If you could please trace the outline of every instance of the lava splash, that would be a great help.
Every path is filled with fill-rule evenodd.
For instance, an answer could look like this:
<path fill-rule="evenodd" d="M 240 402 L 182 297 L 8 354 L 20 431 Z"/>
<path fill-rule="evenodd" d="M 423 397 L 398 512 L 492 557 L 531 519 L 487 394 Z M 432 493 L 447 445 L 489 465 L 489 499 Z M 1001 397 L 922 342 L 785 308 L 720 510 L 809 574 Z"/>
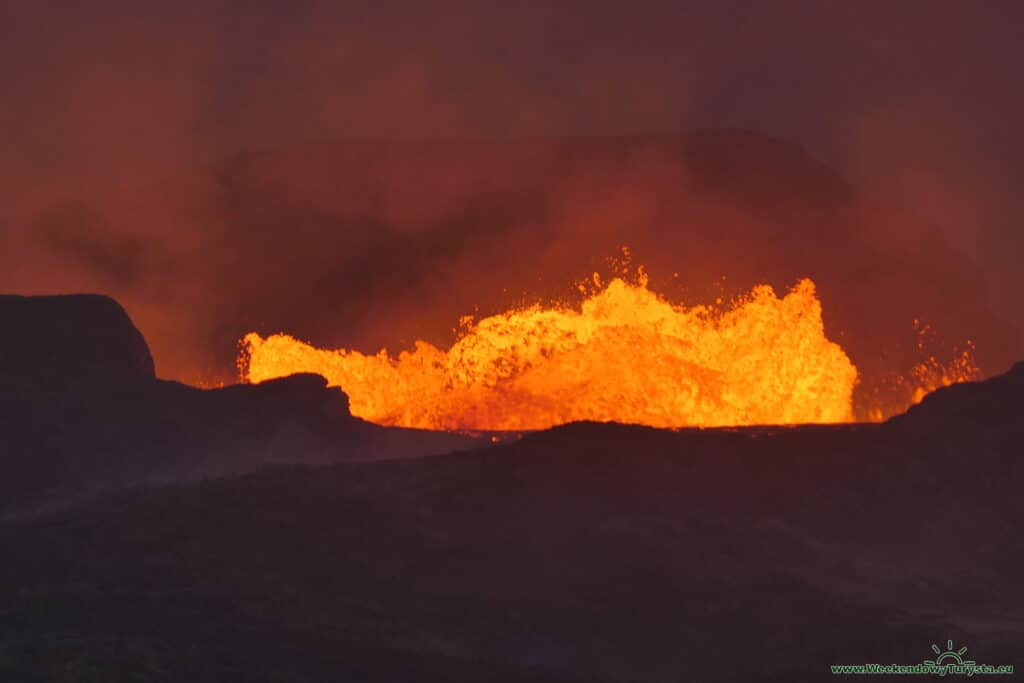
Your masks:
<path fill-rule="evenodd" d="M 579 307 L 536 305 L 465 323 L 461 335 L 446 352 L 422 340 L 393 358 L 385 349 L 372 356 L 352 350 L 322 350 L 282 333 L 265 338 L 252 332 L 243 339 L 243 378 L 254 383 L 299 372 L 319 373 L 349 395 L 352 414 L 378 424 L 439 430 L 528 430 L 585 420 L 642 424 L 656 427 L 717 426 L 852 422 L 852 396 L 858 372 L 842 349 L 824 335 L 821 306 L 811 279 L 802 280 L 780 299 L 768 285 L 760 285 L 728 308 L 674 305 L 648 289 L 642 275 L 634 284 L 618 277 L 588 296 Z"/>

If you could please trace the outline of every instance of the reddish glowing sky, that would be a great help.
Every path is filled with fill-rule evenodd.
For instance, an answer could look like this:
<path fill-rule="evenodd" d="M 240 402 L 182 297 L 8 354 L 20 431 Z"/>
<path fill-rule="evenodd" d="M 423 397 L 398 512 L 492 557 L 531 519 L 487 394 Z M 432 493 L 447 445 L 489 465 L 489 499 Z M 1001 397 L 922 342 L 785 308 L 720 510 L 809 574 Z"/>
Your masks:
<path fill-rule="evenodd" d="M 874 267 L 893 274 L 905 256 L 912 271 L 928 259 L 950 262 L 920 271 L 935 310 L 966 292 L 989 317 L 971 323 L 995 330 L 999 318 L 1024 328 L 1023 203 L 1016 190 L 1024 176 L 1024 96 L 1016 69 L 1024 60 L 1024 7 L 1018 2 L 649 2 L 482 3 L 197 1 L 158 3 L 99 0 L 95 2 L 5 3 L 0 8 L 0 130 L 0 292 L 104 291 L 122 298 L 149 337 L 165 374 L 192 377 L 230 367 L 230 340 L 252 327 L 274 332 L 288 324 L 326 343 L 351 345 L 357 327 L 365 344 L 402 342 L 424 304 L 393 310 L 359 303 L 390 297 L 445 299 L 444 287 L 481 282 L 459 225 L 502 215 L 503 231 L 520 231 L 545 254 L 569 251 L 587 214 L 586 193 L 609 186 L 632 188 L 612 201 L 623 217 L 617 230 L 601 230 L 601 248 L 638 233 L 637 255 L 656 250 L 660 229 L 681 263 L 697 262 L 683 245 L 715 245 L 716 259 L 729 252 L 722 245 L 750 234 L 749 221 L 715 215 L 715 229 L 689 242 L 677 236 L 683 213 L 662 205 L 676 172 L 661 156 L 638 167 L 602 161 L 594 178 L 577 176 L 537 213 L 513 217 L 517 180 L 534 176 L 528 152 L 495 176 L 509 206 L 492 206 L 478 197 L 482 166 L 502 164 L 499 152 L 438 164 L 430 154 L 360 175 L 358 152 L 339 166 L 310 160 L 310 152 L 340 140 L 504 140 L 525 137 L 668 135 L 700 127 L 744 128 L 796 143 L 840 173 L 867 201 L 855 228 L 822 226 L 816 236 L 804 211 L 800 239 L 836 239 L 833 252 L 852 239 L 867 257 L 842 272 L 852 288 L 873 277 L 874 296 L 891 275 L 864 274 Z M 425 243 L 394 259 L 365 233 L 383 227 Z M 367 184 L 388 200 L 338 219 L 342 197 L 362 197 Z M 1019 339 L 1001 329 L 989 335 L 1001 359 L 1020 354 Z M 522 294 L 538 278 L 559 274 L 517 264 L 523 281 L 507 283 Z M 768 277 L 823 276 L 794 261 Z M 579 276 L 582 264 L 566 257 L 564 282 Z M 250 206 L 269 186 L 275 202 L 258 210 Z M 306 310 L 284 302 L 313 295 L 317 305 Z M 914 309 L 916 299 L 895 307 L 894 319 Z M 273 160 L 246 155 L 253 150 L 275 150 Z M 390 337 L 379 331 L 398 320 L 402 329 Z M 450 324 L 447 309 L 429 324 Z M 748 263 L 741 270 L 752 278 L 760 271 Z"/>

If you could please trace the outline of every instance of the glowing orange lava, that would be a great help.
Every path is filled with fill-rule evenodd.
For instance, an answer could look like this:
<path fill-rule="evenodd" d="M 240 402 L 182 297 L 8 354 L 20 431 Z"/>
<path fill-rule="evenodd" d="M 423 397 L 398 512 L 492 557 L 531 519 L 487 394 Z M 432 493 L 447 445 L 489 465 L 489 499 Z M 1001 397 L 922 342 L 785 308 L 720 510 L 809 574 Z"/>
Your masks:
<path fill-rule="evenodd" d="M 352 414 L 379 424 L 445 430 L 535 430 L 578 420 L 613 421 L 664 427 L 846 422 L 853 419 L 851 405 L 858 372 L 842 349 L 824 336 L 821 305 L 811 280 L 801 280 L 781 299 L 766 285 L 758 286 L 729 309 L 675 306 L 649 290 L 642 271 L 635 284 L 617 278 L 585 299 L 580 307 L 536 305 L 467 323 L 461 335 L 446 352 L 421 340 L 395 358 L 383 350 L 374 356 L 348 350 L 321 350 L 281 333 L 265 339 L 252 332 L 244 338 L 244 377 L 253 383 L 298 372 L 319 373 L 349 394 Z"/>
<path fill-rule="evenodd" d="M 895 387 L 898 398 L 895 404 L 891 400 L 880 403 L 868 411 L 869 421 L 880 421 L 904 411 L 909 406 L 921 402 L 926 395 L 940 388 L 963 382 L 980 380 L 983 376 L 974 359 L 974 343 L 967 339 L 965 348 L 956 352 L 954 356 L 944 363 L 939 361 L 931 348 L 936 345 L 933 331 L 929 325 L 924 324 L 919 320 L 914 320 L 913 324 L 918 336 L 917 349 L 923 360 L 913 365 L 906 374 L 895 375 L 889 382 Z"/>

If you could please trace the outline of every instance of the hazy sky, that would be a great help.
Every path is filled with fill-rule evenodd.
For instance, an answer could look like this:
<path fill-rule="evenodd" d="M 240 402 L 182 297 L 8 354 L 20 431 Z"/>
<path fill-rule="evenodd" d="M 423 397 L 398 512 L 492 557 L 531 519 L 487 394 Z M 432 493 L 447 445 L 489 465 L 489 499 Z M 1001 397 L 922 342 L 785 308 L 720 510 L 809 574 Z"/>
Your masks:
<path fill-rule="evenodd" d="M 35 266 L 22 250 L 26 232 L 39 229 L 38 214 L 61 202 L 130 203 L 141 187 L 149 194 L 185 170 L 248 149 L 276 148 L 349 138 L 491 138 L 668 133 L 699 127 L 743 127 L 797 142 L 878 198 L 916 217 L 908 239 L 918 238 L 921 225 L 933 225 L 983 269 L 994 309 L 1024 328 L 1023 203 L 1015 190 L 1024 173 L 1024 95 L 1019 70 L 1024 61 L 1024 4 L 1016 1 L 950 2 L 931 0 L 752 2 L 629 2 L 585 1 L 535 3 L 215 0 L 154 3 L 132 0 L 5 2 L 0 3 L 0 130 L 4 131 L 0 170 L 0 288 L 27 291 L 60 289 L 61 275 Z M 138 241 L 176 229 L 151 211 L 125 229 Z"/>

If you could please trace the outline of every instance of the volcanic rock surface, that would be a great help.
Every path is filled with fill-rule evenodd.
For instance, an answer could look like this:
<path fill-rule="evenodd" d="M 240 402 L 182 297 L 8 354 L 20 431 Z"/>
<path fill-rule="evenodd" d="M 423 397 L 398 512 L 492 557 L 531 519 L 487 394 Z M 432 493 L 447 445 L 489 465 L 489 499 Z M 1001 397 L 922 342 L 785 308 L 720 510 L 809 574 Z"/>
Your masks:
<path fill-rule="evenodd" d="M 0 296 L 0 440 L 0 515 L 53 505 L 100 492 L 146 482 L 188 479 L 250 471 L 270 463 L 321 463 L 420 455 L 470 447 L 481 439 L 451 434 L 381 428 L 350 416 L 347 396 L 317 375 L 297 375 L 256 385 L 237 385 L 208 391 L 157 379 L 146 342 L 122 308 L 110 298 L 92 295 L 49 297 Z"/>
<path fill-rule="evenodd" d="M 145 340 L 121 306 L 111 298 L 98 295 L 30 296 L 0 295 L 0 320 L 3 332 L 0 336 L 0 383 L 6 393 L 41 388 L 51 390 L 56 387 L 65 387 L 148 382 L 155 379 L 154 363 Z"/>
<path fill-rule="evenodd" d="M 410 681 L 795 681 L 832 679 L 830 664 L 917 663 L 934 656 L 930 644 L 952 640 L 978 662 L 1019 666 L 1024 633 L 1024 517 L 1022 443 L 1024 364 L 1002 376 L 938 391 L 906 414 L 883 425 L 673 431 L 585 422 L 527 435 L 507 444 L 433 457 L 269 468 L 243 476 L 137 487 L 138 475 L 115 483 L 113 472 L 168 472 L 149 463 L 170 459 L 230 474 L 273 460 L 330 462 L 344 448 L 378 429 L 347 417 L 343 395 L 310 376 L 208 392 L 156 381 L 97 400 L 53 404 L 2 426 L 23 440 L 3 457 L 3 467 L 42 459 L 34 501 L 55 487 L 69 493 L 88 480 L 135 487 L 36 515 L 21 514 L 0 523 L 0 680 L 33 681 Z M 282 459 L 248 453 L 268 441 L 287 452 Z M 5 501 L 19 491 L 4 477 Z"/>

